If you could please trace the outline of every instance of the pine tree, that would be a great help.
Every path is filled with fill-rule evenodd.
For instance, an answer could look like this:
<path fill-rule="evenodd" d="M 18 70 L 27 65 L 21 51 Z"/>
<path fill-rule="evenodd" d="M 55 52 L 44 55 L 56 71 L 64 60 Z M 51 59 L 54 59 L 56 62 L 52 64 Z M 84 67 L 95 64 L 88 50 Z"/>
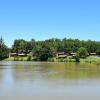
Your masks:
<path fill-rule="evenodd" d="M 7 47 L 4 42 L 3 38 L 1 36 L 0 41 L 0 60 L 2 60 L 8 57 L 9 53 L 9 51 Z"/>

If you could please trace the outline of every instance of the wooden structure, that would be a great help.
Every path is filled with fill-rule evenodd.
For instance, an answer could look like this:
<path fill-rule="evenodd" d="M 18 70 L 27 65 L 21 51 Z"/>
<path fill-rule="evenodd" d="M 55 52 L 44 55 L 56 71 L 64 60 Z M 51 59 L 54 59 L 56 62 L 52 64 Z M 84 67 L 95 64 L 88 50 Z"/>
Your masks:
<path fill-rule="evenodd" d="M 9 53 L 9 57 L 15 57 L 20 56 L 21 57 L 28 56 L 24 53 Z"/>
<path fill-rule="evenodd" d="M 68 55 L 64 52 L 58 52 L 57 54 L 57 58 L 66 58 L 67 56 Z"/>
<path fill-rule="evenodd" d="M 18 53 L 9 53 L 9 57 L 14 57 L 18 56 Z"/>
<path fill-rule="evenodd" d="M 24 53 L 19 53 L 18 56 L 19 56 L 23 57 L 27 55 Z"/>
<path fill-rule="evenodd" d="M 96 55 L 96 53 L 89 53 L 89 55 Z"/>

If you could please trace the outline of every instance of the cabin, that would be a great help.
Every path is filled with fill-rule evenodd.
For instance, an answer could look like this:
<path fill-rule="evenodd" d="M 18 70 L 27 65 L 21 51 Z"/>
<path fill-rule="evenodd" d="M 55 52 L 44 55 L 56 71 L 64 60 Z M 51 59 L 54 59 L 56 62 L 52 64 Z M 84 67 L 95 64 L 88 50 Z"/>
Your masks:
<path fill-rule="evenodd" d="M 18 56 L 23 57 L 27 56 L 26 55 L 25 53 L 19 53 Z"/>
<path fill-rule="evenodd" d="M 77 53 L 70 53 L 70 55 L 74 57 L 75 55 L 76 57 Z"/>
<path fill-rule="evenodd" d="M 14 57 L 18 56 L 18 53 L 9 53 L 9 57 Z"/>
<path fill-rule="evenodd" d="M 64 52 L 58 52 L 57 54 L 57 58 L 66 58 L 67 56 L 68 55 Z"/>
<path fill-rule="evenodd" d="M 28 53 L 24 50 L 19 50 L 18 53 L 21 54 L 25 54 Z"/>
<path fill-rule="evenodd" d="M 18 57 L 16 56 L 24 57 L 28 55 L 25 53 L 9 53 L 9 57 Z"/>
<path fill-rule="evenodd" d="M 77 53 L 72 52 L 71 54 L 70 52 L 70 57 L 71 55 L 73 59 L 76 58 L 77 54 Z"/>
<path fill-rule="evenodd" d="M 18 52 L 18 56 L 23 57 L 27 56 L 27 52 L 25 50 L 21 50 L 19 51 Z"/>
<path fill-rule="evenodd" d="M 95 57 L 96 53 L 89 53 L 89 55 L 94 55 Z"/>

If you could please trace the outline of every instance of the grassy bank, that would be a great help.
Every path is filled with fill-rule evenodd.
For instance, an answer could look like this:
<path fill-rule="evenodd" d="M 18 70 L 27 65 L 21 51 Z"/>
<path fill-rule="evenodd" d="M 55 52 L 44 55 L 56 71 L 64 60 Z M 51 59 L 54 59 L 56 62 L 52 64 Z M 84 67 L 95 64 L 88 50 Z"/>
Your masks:
<path fill-rule="evenodd" d="M 4 60 L 6 61 L 27 61 L 28 57 L 10 57 L 6 59 Z"/>
<path fill-rule="evenodd" d="M 80 59 L 80 62 L 84 62 L 91 63 L 100 63 L 100 57 L 94 56 L 88 56 L 88 57 L 84 59 Z"/>
<path fill-rule="evenodd" d="M 95 63 L 99 64 L 100 62 L 100 57 L 94 56 L 88 56 L 88 57 L 84 59 L 80 58 L 80 62 L 85 63 Z M 47 60 L 50 62 L 75 62 L 75 58 L 74 60 L 71 56 L 69 56 L 65 58 L 58 58 L 54 57 Z M 32 58 L 28 58 L 30 57 L 28 56 L 24 57 L 10 57 L 4 60 L 7 61 L 32 61 Z"/>

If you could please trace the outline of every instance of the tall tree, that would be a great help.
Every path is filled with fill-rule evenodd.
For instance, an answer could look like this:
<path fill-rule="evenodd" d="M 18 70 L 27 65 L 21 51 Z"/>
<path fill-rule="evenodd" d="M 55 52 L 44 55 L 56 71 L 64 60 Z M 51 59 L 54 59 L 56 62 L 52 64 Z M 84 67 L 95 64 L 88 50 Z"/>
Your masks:
<path fill-rule="evenodd" d="M 87 49 L 83 47 L 81 47 L 79 48 L 77 54 L 78 52 L 79 57 L 84 58 L 86 58 L 88 54 Z"/>
<path fill-rule="evenodd" d="M 9 55 L 9 50 L 5 44 L 3 39 L 2 38 L 1 36 L 0 41 L 0 60 L 2 60 L 8 57 Z"/>
<path fill-rule="evenodd" d="M 26 43 L 26 41 L 22 39 L 18 39 L 20 40 L 15 40 L 13 46 L 12 45 L 12 50 L 10 51 L 18 53 L 22 51 L 25 51 Z"/>

